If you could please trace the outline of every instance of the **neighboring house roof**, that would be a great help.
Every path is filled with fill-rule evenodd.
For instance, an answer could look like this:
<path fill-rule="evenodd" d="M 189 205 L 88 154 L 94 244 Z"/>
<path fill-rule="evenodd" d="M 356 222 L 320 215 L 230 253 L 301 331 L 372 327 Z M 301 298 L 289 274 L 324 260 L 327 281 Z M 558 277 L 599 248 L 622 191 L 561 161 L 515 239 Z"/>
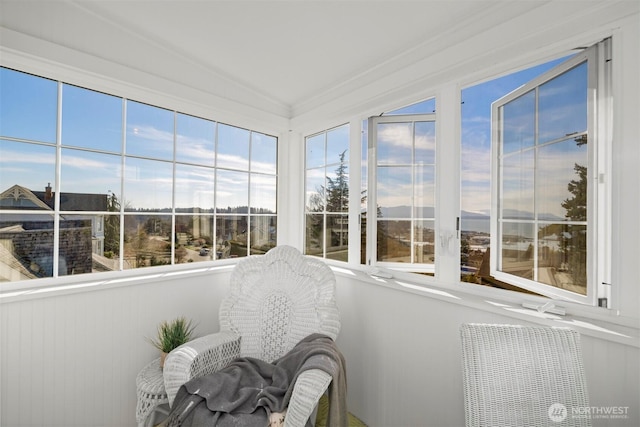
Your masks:
<path fill-rule="evenodd" d="M 53 211 L 54 207 L 55 192 L 34 191 L 17 184 L 11 187 L 0 194 L 0 209 L 37 210 L 42 210 Z M 72 211 L 107 211 L 107 194 L 75 193 L 66 193 L 62 192 L 60 195 L 60 204 L 61 210 Z M 4 220 L 8 220 L 9 216 L 3 215 Z M 19 219 L 26 219 L 22 214 Z"/>
<path fill-rule="evenodd" d="M 60 209 L 64 211 L 107 211 L 107 194 L 74 193 L 60 192 Z M 40 191 L 32 191 L 33 194 L 41 200 L 45 202 L 46 192 Z M 54 191 L 51 195 L 50 207 L 53 208 L 55 193 Z"/>
<path fill-rule="evenodd" d="M 46 203 L 34 194 L 31 190 L 16 184 L 0 194 L 0 209 L 25 209 L 48 210 L 53 210 Z"/>

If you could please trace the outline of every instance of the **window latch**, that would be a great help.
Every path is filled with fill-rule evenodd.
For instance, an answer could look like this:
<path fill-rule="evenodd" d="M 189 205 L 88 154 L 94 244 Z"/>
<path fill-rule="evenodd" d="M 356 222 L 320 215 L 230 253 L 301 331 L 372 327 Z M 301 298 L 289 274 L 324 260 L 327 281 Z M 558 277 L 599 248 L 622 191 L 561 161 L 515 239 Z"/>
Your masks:
<path fill-rule="evenodd" d="M 552 302 L 547 302 L 543 304 L 535 303 L 525 302 L 521 305 L 526 308 L 538 311 L 540 313 L 546 313 L 555 314 L 563 316 L 567 313 L 566 312 L 565 308 L 557 306 Z"/>

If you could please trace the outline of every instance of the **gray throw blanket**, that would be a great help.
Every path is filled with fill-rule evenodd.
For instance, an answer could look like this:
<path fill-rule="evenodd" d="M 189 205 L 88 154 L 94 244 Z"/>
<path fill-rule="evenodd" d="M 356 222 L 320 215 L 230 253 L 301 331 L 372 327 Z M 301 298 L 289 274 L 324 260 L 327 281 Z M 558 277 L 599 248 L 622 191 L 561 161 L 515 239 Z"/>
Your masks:
<path fill-rule="evenodd" d="M 270 413 L 283 412 L 288 406 L 296 379 L 300 373 L 310 369 L 320 369 L 330 374 L 333 378 L 329 388 L 329 413 L 327 423 L 328 427 L 345 427 L 349 424 L 346 402 L 346 375 L 344 358 L 331 338 L 320 334 L 312 334 L 301 341 L 288 353 L 272 363 L 249 357 L 238 358 L 221 370 L 209 375 L 193 379 L 182 386 L 177 393 L 169 418 L 161 425 L 169 427 L 180 426 L 240 426 L 247 427 L 254 426 L 267 427 Z M 312 425 L 314 420 L 308 420 L 307 426 Z"/>

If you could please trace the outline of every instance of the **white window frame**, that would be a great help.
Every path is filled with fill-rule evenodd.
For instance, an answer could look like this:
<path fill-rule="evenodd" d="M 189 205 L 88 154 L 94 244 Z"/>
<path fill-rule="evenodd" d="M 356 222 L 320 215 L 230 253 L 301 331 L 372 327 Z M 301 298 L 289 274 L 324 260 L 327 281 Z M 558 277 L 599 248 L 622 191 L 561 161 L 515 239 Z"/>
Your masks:
<path fill-rule="evenodd" d="M 551 298 L 595 306 L 610 307 L 611 292 L 610 288 L 611 242 L 611 211 L 610 156 L 612 143 L 611 56 L 610 38 L 587 49 L 492 104 L 492 174 L 491 193 L 492 197 L 491 214 L 491 275 L 499 280 L 537 293 Z M 498 108 L 506 103 L 535 88 L 579 64 L 586 61 L 588 65 L 587 132 L 589 138 L 588 153 L 587 249 L 587 290 L 586 296 L 506 273 L 499 270 L 500 261 L 499 204 L 501 178 L 499 175 L 500 153 L 497 145 L 499 124 Z"/>
<path fill-rule="evenodd" d="M 437 171 L 435 177 L 436 181 L 435 185 L 436 189 L 434 195 L 434 255 L 435 259 L 432 264 L 426 264 L 414 263 L 413 226 L 414 220 L 413 193 L 411 197 L 412 201 L 411 218 L 411 236 L 410 257 L 412 261 L 409 263 L 389 262 L 377 260 L 377 170 L 378 163 L 377 150 L 377 125 L 381 123 L 418 122 L 432 122 L 436 125 L 436 172 L 438 169 L 438 160 L 439 142 L 436 113 L 429 113 L 425 114 L 414 114 L 379 116 L 368 118 L 368 146 L 367 167 L 368 171 L 367 188 L 367 225 L 366 263 L 372 267 L 380 267 L 412 273 L 424 273 L 435 276 L 437 268 L 438 250 L 435 237 L 438 229 L 437 208 L 438 208 L 437 189 L 439 181 Z M 411 166 L 416 166 L 414 161 Z"/>
<path fill-rule="evenodd" d="M 56 136 L 55 141 L 24 140 L 18 137 L 6 135 L 0 135 L 5 141 L 47 146 L 55 149 L 55 182 L 53 190 L 55 194 L 55 207 L 51 212 L 29 211 L 32 215 L 52 216 L 53 227 L 52 270 L 51 276 L 23 280 L 11 281 L 0 284 L 1 290 L 23 287 L 41 286 L 48 283 L 62 280 L 69 281 L 71 276 L 79 277 L 78 281 L 91 280 L 108 275 L 117 275 L 121 277 L 131 274 L 137 275 L 136 271 L 154 269 L 181 269 L 187 267 L 175 262 L 176 237 L 175 219 L 179 216 L 213 216 L 212 230 L 214 243 L 217 236 L 217 220 L 222 217 L 237 217 L 246 218 L 248 228 L 252 223 L 252 219 L 263 217 L 275 217 L 277 230 L 279 214 L 277 205 L 274 214 L 253 213 L 250 204 L 252 187 L 251 178 L 255 175 L 263 175 L 275 178 L 277 195 L 279 181 L 278 156 L 280 137 L 274 132 L 267 132 L 223 122 L 209 118 L 205 114 L 199 115 L 187 113 L 175 108 L 170 108 L 132 98 L 125 95 L 116 95 L 116 90 L 97 89 L 98 84 L 74 84 L 71 79 L 49 77 L 43 72 L 31 72 L 22 68 L 0 64 L 0 66 L 14 72 L 29 74 L 36 78 L 50 80 L 55 83 L 57 92 L 56 123 Z M 63 89 L 65 85 L 76 86 L 84 90 L 102 93 L 119 98 L 122 102 L 122 110 L 123 126 L 121 138 L 126 140 L 126 131 L 127 101 L 146 104 L 154 108 L 168 110 L 173 116 L 174 127 L 172 160 L 163 160 L 172 164 L 172 203 L 170 212 L 144 212 L 126 211 L 122 202 L 119 212 L 65 211 L 60 209 L 61 167 L 61 149 L 68 148 L 76 149 L 87 152 L 115 154 L 90 148 L 67 146 L 62 144 L 62 137 Z M 219 123 L 248 131 L 250 140 L 247 170 L 239 170 L 247 175 L 247 213 L 220 213 L 216 207 L 215 212 L 207 214 L 189 213 L 177 213 L 174 205 L 175 191 L 175 167 L 177 163 L 187 165 L 191 163 L 176 161 L 175 154 L 177 131 L 175 124 L 178 114 L 189 115 L 215 123 L 216 164 L 211 168 L 216 171 L 233 169 L 217 166 L 218 140 L 217 134 Z M 107 272 L 91 272 L 79 274 L 59 274 L 60 254 L 60 221 L 62 216 L 67 215 L 78 217 L 85 215 L 103 216 L 109 214 L 119 217 L 120 231 L 119 235 L 120 247 L 118 268 Z M 161 266 L 150 266 L 130 268 L 124 268 L 124 225 L 125 217 L 142 216 L 169 216 L 171 225 L 171 263 L 165 267 Z M 276 151 L 276 168 L 274 173 L 252 170 L 251 161 L 254 134 L 259 134 L 275 139 Z M 126 158 L 136 158 L 146 160 L 159 160 L 148 156 L 131 156 L 122 148 L 118 154 L 123 165 Z M 20 214 L 26 211 L 20 210 L 2 209 L 0 213 L 0 217 L 4 214 Z M 252 243 L 248 232 L 245 257 L 251 255 Z M 124 176 L 120 176 L 120 195 L 124 194 Z M 197 263 L 199 267 L 207 265 L 208 260 Z M 104 232 L 104 223 L 99 223 L 100 229 Z M 221 259 L 214 259 L 217 263 L 226 262 Z M 216 179 L 214 186 L 217 190 L 218 180 Z"/>
<path fill-rule="evenodd" d="M 305 155 L 303 171 L 304 176 L 303 181 L 304 194 L 303 217 L 304 230 L 303 235 L 303 246 L 305 254 L 333 261 L 340 262 L 327 255 L 332 253 L 326 249 L 329 247 L 326 240 L 327 224 L 327 217 L 330 215 L 341 215 L 347 217 L 347 246 L 351 246 L 353 242 L 351 238 L 353 234 L 351 224 L 354 218 L 350 215 L 351 207 L 351 201 L 353 192 L 352 173 L 352 162 L 351 157 L 353 148 L 351 142 L 352 136 L 351 132 L 352 126 L 352 122 L 346 122 L 339 125 L 317 132 L 308 135 L 303 138 Z M 324 200 L 323 207 L 323 211 L 319 212 L 308 211 L 307 198 L 306 192 L 308 180 L 308 171 L 315 169 L 324 168 L 326 180 L 327 167 L 335 166 L 335 163 L 328 162 L 326 158 L 327 154 L 327 139 L 330 132 L 337 130 L 342 128 L 346 128 L 349 135 L 349 142 L 347 150 L 348 158 L 346 162 L 349 193 L 349 203 L 347 206 L 347 211 L 341 212 L 333 212 L 327 211 L 326 200 Z M 307 219 L 308 215 L 322 215 L 322 254 L 309 254 L 307 251 Z M 307 167 L 307 160 L 306 155 L 307 143 L 309 139 L 320 136 L 322 134 L 324 141 L 324 151 L 325 161 L 322 166 Z M 347 260 L 352 256 L 347 248 Z"/>

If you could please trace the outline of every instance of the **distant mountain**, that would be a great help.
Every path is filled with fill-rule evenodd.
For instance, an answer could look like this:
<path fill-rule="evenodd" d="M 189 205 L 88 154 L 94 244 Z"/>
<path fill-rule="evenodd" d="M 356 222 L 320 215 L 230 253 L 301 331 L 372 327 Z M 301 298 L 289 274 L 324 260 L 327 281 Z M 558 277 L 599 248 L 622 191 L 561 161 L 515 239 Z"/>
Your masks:
<path fill-rule="evenodd" d="M 464 219 L 487 219 L 487 221 L 490 217 L 489 215 L 475 212 L 463 211 L 465 210 L 461 211 L 461 218 Z"/>
<path fill-rule="evenodd" d="M 379 208 L 383 218 L 411 218 L 411 206 L 403 205 L 399 206 Z M 513 209 L 506 209 L 504 212 L 504 216 L 511 219 L 530 219 L 532 213 Z M 490 216 L 486 214 L 461 210 L 461 220 L 489 220 Z M 429 218 L 433 218 L 435 214 L 433 206 L 427 206 L 418 208 L 418 217 Z M 566 219 L 550 213 L 546 213 L 544 214 L 539 214 L 539 218 L 552 221 L 563 221 Z"/>
<path fill-rule="evenodd" d="M 503 212 L 503 217 L 511 219 L 532 219 L 532 213 L 524 211 L 512 209 L 505 209 Z M 558 216 L 554 214 L 550 213 L 539 213 L 538 216 L 539 219 L 543 219 L 549 221 L 565 221 L 566 218 Z"/>
<path fill-rule="evenodd" d="M 380 211 L 383 218 L 411 218 L 411 206 L 396 206 L 394 207 L 381 208 Z M 416 216 L 422 218 L 433 218 L 435 214 L 434 207 L 416 207 Z"/>
<path fill-rule="evenodd" d="M 402 206 L 387 207 L 379 209 L 383 218 L 411 218 L 411 206 L 402 205 Z M 431 206 L 417 208 L 417 216 L 424 218 L 433 218 L 435 215 L 435 209 Z M 489 219 L 489 215 L 474 212 L 464 211 L 461 212 L 462 219 Z"/>
<path fill-rule="evenodd" d="M 411 218 L 411 206 L 402 205 L 404 206 L 386 207 L 380 208 L 380 212 L 383 218 Z M 432 217 L 434 212 L 433 206 L 426 208 L 422 208 L 428 210 L 429 214 L 424 216 Z"/>

